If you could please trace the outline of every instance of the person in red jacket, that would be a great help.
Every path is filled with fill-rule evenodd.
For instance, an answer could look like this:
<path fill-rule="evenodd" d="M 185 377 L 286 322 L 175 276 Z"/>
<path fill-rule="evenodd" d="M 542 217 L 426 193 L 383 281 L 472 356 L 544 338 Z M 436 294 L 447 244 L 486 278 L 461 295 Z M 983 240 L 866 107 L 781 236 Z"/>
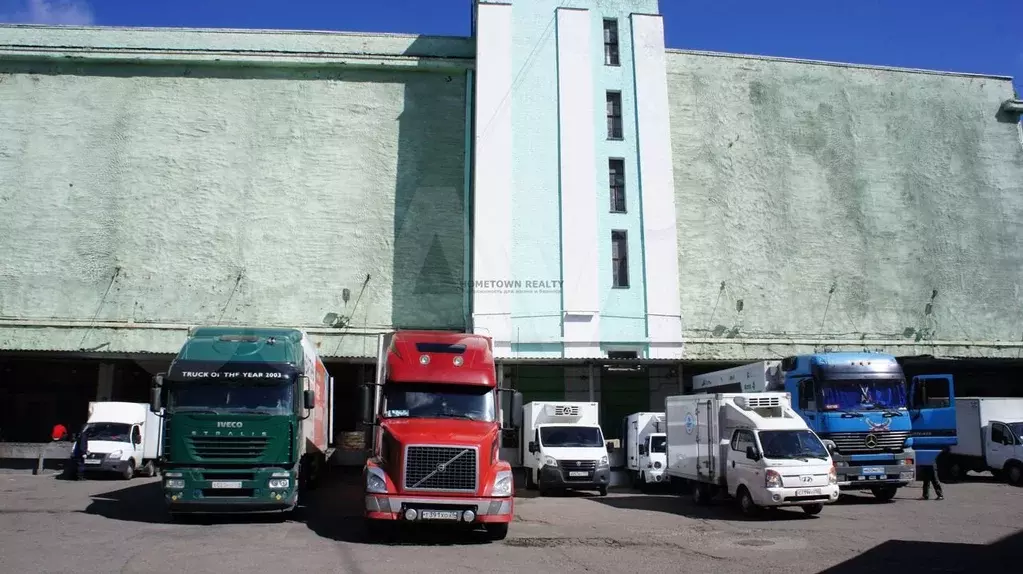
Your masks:
<path fill-rule="evenodd" d="M 59 423 L 53 427 L 51 436 L 53 441 L 60 441 L 67 440 L 68 436 L 68 432 L 65 426 Z"/>

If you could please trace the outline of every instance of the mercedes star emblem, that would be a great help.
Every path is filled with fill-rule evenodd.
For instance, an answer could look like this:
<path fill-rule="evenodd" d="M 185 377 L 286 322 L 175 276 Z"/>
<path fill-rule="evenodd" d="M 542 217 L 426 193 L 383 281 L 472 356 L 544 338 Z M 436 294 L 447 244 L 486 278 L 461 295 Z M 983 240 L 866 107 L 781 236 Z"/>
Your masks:
<path fill-rule="evenodd" d="M 875 448 L 878 443 L 877 437 L 873 434 L 868 434 L 865 439 L 865 443 L 866 447 L 871 448 Z"/>

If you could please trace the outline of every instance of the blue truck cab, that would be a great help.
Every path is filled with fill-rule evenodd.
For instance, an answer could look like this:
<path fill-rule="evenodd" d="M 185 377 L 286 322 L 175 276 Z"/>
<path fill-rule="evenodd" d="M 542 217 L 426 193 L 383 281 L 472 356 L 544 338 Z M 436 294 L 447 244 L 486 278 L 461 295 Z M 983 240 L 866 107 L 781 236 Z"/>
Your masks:
<path fill-rule="evenodd" d="M 913 448 L 913 419 L 932 421 L 933 415 L 917 409 L 912 411 L 904 372 L 893 355 L 866 352 L 837 352 L 793 356 L 782 359 L 780 376 L 766 389 L 791 393 L 793 407 L 829 448 L 836 467 L 839 487 L 843 491 L 869 491 L 879 500 L 891 500 L 899 489 L 914 480 L 918 454 Z M 952 419 L 953 435 L 955 430 L 953 412 Z"/>

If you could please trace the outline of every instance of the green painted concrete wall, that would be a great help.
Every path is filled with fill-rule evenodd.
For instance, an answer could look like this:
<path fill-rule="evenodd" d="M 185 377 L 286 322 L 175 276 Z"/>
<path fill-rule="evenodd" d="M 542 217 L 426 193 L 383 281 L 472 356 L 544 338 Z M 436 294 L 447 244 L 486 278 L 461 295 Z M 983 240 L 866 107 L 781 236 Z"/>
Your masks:
<path fill-rule="evenodd" d="M 794 351 L 812 350 L 814 343 L 841 348 L 885 348 L 900 355 L 925 353 L 1016 357 L 1023 330 L 1023 253 L 1019 249 L 1023 218 L 1023 150 L 1015 121 L 998 117 L 1000 103 L 1013 96 L 1011 79 L 902 71 L 698 53 L 669 52 L 668 69 L 679 238 L 680 282 L 687 357 L 732 359 L 775 358 Z"/>
<path fill-rule="evenodd" d="M 222 323 L 328 328 L 337 315 L 351 318 L 344 340 L 321 333 L 324 355 L 375 355 L 375 339 L 361 334 L 395 326 L 463 328 L 465 71 L 372 70 L 332 63 L 262 66 L 179 62 L 51 62 L 0 57 L 0 287 L 0 318 L 23 321 L 22 329 L 0 324 L 0 348 L 175 352 L 185 337 L 179 326 Z M 373 49 L 361 36 L 352 50 L 400 59 L 387 41 Z M 344 38 L 335 39 L 334 50 L 345 53 Z M 399 48 L 413 52 L 414 39 Z"/>

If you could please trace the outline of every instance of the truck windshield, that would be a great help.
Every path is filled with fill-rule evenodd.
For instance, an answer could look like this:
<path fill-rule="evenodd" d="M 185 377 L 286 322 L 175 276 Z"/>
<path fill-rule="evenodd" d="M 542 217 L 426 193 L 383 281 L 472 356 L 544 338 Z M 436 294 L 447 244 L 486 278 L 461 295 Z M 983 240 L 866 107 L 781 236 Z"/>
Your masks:
<path fill-rule="evenodd" d="M 568 426 L 546 426 L 540 428 L 540 439 L 543 446 L 556 448 L 565 447 L 605 447 L 600 427 Z"/>
<path fill-rule="evenodd" d="M 759 436 L 763 452 L 763 457 L 771 459 L 794 459 L 817 458 L 825 459 L 829 456 L 827 450 L 818 438 L 810 430 L 776 430 L 768 431 L 759 431 Z"/>
<path fill-rule="evenodd" d="M 1017 440 L 1023 439 L 1023 422 L 1018 422 L 1014 423 L 1010 423 L 1007 425 L 1011 430 L 1013 434 Z"/>
<path fill-rule="evenodd" d="M 125 442 L 129 442 L 130 426 L 122 423 L 113 423 L 99 422 L 87 424 L 83 430 L 83 434 L 90 440 L 104 441 Z"/>
<path fill-rule="evenodd" d="M 479 421 L 492 422 L 497 418 L 493 391 L 490 387 L 447 384 L 407 383 L 388 383 L 383 390 L 383 417 L 388 418 L 461 418 Z"/>
<path fill-rule="evenodd" d="M 289 414 L 293 412 L 293 388 L 291 384 L 255 384 L 238 381 L 225 384 L 195 383 L 171 383 L 168 387 L 168 410 L 180 412 L 193 410 L 221 412 L 246 412 L 264 414 Z"/>
<path fill-rule="evenodd" d="M 655 436 L 650 438 L 650 453 L 666 453 L 666 436 Z"/>
<path fill-rule="evenodd" d="M 906 407 L 906 392 L 902 379 L 868 379 L 866 380 L 825 380 L 820 383 L 824 410 L 876 410 L 897 409 Z"/>

